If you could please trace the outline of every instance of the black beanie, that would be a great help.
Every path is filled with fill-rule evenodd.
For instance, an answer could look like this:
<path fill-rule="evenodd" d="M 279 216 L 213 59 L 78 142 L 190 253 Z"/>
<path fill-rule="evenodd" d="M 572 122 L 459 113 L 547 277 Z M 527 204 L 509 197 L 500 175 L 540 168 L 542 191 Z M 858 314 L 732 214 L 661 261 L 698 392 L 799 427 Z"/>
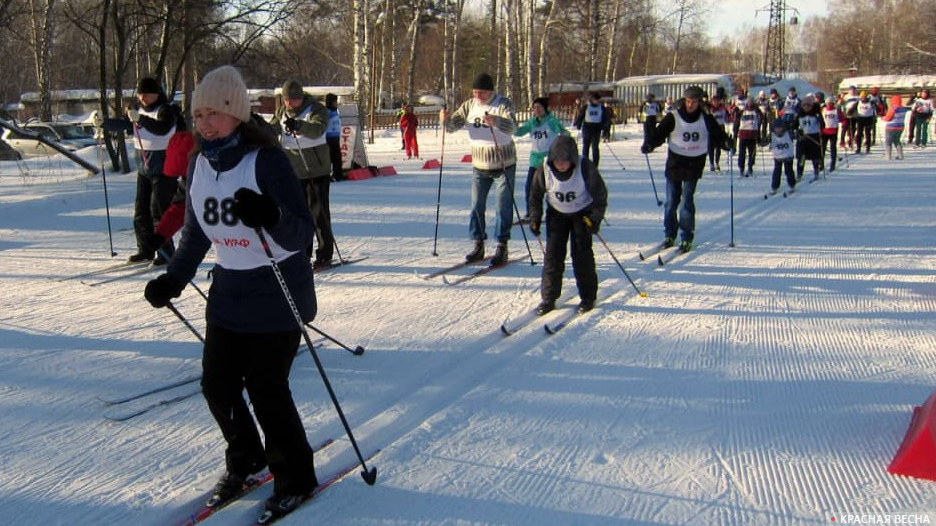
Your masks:
<path fill-rule="evenodd" d="M 472 83 L 472 89 L 490 91 L 494 91 L 494 83 L 493 79 L 489 74 L 485 73 L 481 73 L 475 77 Z"/>
<path fill-rule="evenodd" d="M 545 97 L 538 97 L 540 98 L 535 98 L 533 101 L 534 104 L 540 104 L 547 112 L 549 109 L 549 98 Z"/>
<path fill-rule="evenodd" d="M 153 94 L 158 94 L 162 93 L 162 89 L 158 81 L 151 77 L 145 77 L 140 79 L 137 86 L 137 93 L 140 94 L 150 93 Z"/>

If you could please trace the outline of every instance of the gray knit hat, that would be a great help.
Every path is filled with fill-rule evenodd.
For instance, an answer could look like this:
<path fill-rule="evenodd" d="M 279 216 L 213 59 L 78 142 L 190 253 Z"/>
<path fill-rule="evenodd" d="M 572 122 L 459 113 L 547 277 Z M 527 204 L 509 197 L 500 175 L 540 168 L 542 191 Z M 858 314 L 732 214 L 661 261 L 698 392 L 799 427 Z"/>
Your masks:
<path fill-rule="evenodd" d="M 222 66 L 206 74 L 197 85 L 192 96 L 192 109 L 209 107 L 221 112 L 232 116 L 243 122 L 248 122 L 250 118 L 250 103 L 246 86 L 239 72 L 233 66 Z"/>
<path fill-rule="evenodd" d="M 302 84 L 295 80 L 289 80 L 284 83 L 282 90 L 282 95 L 284 99 L 300 99 L 304 98 L 304 94 Z"/>
<path fill-rule="evenodd" d="M 686 88 L 682 96 L 687 99 L 695 99 L 699 100 L 703 97 L 703 92 L 701 88 L 697 86 L 691 86 Z"/>

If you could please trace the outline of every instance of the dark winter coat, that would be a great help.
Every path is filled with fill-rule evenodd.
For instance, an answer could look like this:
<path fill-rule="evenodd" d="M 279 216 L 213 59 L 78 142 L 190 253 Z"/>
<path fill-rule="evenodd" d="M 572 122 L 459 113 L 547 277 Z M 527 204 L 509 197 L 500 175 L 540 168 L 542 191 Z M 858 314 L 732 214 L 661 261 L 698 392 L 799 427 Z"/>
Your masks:
<path fill-rule="evenodd" d="M 314 221 L 304 198 L 304 194 L 287 158 L 279 148 L 261 148 L 258 153 L 256 164 L 256 180 L 261 194 L 268 196 L 278 205 L 282 216 L 274 227 L 264 230 L 267 237 L 283 248 L 296 253 L 278 264 L 303 320 L 307 322 L 313 319 L 317 310 L 312 271 L 305 249 L 313 242 L 315 231 Z M 246 333 L 266 333 L 297 330 L 297 324 L 271 267 L 266 265 L 244 270 L 227 269 L 215 264 L 213 269 L 206 316 L 209 324 L 216 324 L 229 330 Z M 180 283 L 186 283 L 194 277 L 199 265 L 215 241 L 206 236 L 193 209 L 191 189 L 194 178 L 207 175 L 194 173 L 196 163 L 193 159 L 189 168 L 185 220 L 180 243 L 169 263 L 167 273 Z M 210 166 L 220 174 L 236 166 L 246 154 L 254 150 L 255 146 L 243 145 L 223 153 L 218 163 Z M 249 246 L 252 250 L 263 251 L 259 239 L 252 239 Z"/>
<path fill-rule="evenodd" d="M 678 181 L 699 180 L 703 174 L 707 157 L 707 150 L 703 150 L 699 156 L 685 156 L 669 151 L 667 155 L 665 174 L 667 179 Z M 691 123 L 695 122 L 700 118 L 704 119 L 710 142 L 724 150 L 732 150 L 733 142 L 723 126 L 719 125 L 713 116 L 703 111 L 701 106 L 691 114 L 687 112 L 684 104 L 680 101 L 677 112 L 685 121 Z M 657 148 L 669 139 L 670 134 L 674 131 L 676 124 L 674 113 L 668 113 L 646 139 L 646 144 L 652 148 Z"/>
<path fill-rule="evenodd" d="M 311 111 L 306 119 L 298 121 L 298 132 L 307 137 L 316 137 L 323 136 L 328 126 L 330 117 L 328 109 L 309 95 L 303 95 L 303 102 L 298 109 L 294 110 L 288 108 L 284 105 L 278 108 L 270 123 L 274 128 L 278 135 L 283 131 L 281 123 L 284 114 L 294 118 L 303 113 L 311 106 Z M 292 149 L 284 148 L 295 173 L 301 179 L 308 179 L 322 177 L 330 177 L 332 169 L 328 144 L 324 143 L 313 147 L 301 149 Z"/>
<path fill-rule="evenodd" d="M 542 219 L 544 198 L 546 190 L 545 174 L 544 170 L 549 169 L 560 180 L 564 181 L 570 178 L 576 165 L 581 164 L 581 171 L 584 178 L 588 192 L 591 196 L 593 202 L 587 208 L 578 212 L 579 216 L 588 216 L 593 225 L 599 225 L 603 219 L 606 211 L 608 193 L 603 179 L 592 161 L 585 157 L 579 157 L 578 148 L 573 138 L 566 136 L 558 136 L 551 147 L 547 162 L 538 167 L 535 172 L 531 183 L 529 209 L 531 221 L 538 222 Z M 550 159 L 569 159 L 572 163 L 572 169 L 565 173 L 558 172 Z M 561 213 L 551 208 L 549 214 L 556 214 Z"/>

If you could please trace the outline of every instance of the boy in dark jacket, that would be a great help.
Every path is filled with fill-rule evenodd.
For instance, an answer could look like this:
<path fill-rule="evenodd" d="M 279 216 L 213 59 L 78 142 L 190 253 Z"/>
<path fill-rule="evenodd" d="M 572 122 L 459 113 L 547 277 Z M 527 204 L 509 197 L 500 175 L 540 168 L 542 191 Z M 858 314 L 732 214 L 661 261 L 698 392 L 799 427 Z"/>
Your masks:
<path fill-rule="evenodd" d="M 536 311 L 540 316 L 555 309 L 555 300 L 560 297 L 567 242 L 570 242 L 573 270 L 581 302 L 578 308 L 579 312 L 587 312 L 593 308 L 597 294 L 598 281 L 592 245 L 592 235 L 597 233 L 607 207 L 607 188 L 595 165 L 583 155 L 580 159 L 576 143 L 570 136 L 558 136 L 554 142 L 544 163 L 536 171 L 533 177 L 529 205 L 531 221 L 530 229 L 536 236 L 540 236 L 544 194 L 547 202 L 546 217 L 546 251 L 541 284 L 541 302 Z"/>

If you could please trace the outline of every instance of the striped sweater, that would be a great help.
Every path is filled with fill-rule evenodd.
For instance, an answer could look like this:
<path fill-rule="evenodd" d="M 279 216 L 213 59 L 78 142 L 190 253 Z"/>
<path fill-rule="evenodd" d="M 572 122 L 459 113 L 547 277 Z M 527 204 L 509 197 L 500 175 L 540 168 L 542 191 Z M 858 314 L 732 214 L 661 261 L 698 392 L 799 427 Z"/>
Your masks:
<path fill-rule="evenodd" d="M 517 128 L 512 101 L 506 97 L 494 94 L 488 102 L 482 102 L 472 98 L 464 102 L 456 111 L 451 114 L 445 124 L 445 132 L 452 133 L 463 128 L 468 130 L 471 141 L 471 151 L 473 167 L 480 170 L 498 170 L 517 164 L 517 151 L 512 137 Z M 485 114 L 493 116 L 497 119 L 493 129 L 485 125 L 483 119 Z"/>

